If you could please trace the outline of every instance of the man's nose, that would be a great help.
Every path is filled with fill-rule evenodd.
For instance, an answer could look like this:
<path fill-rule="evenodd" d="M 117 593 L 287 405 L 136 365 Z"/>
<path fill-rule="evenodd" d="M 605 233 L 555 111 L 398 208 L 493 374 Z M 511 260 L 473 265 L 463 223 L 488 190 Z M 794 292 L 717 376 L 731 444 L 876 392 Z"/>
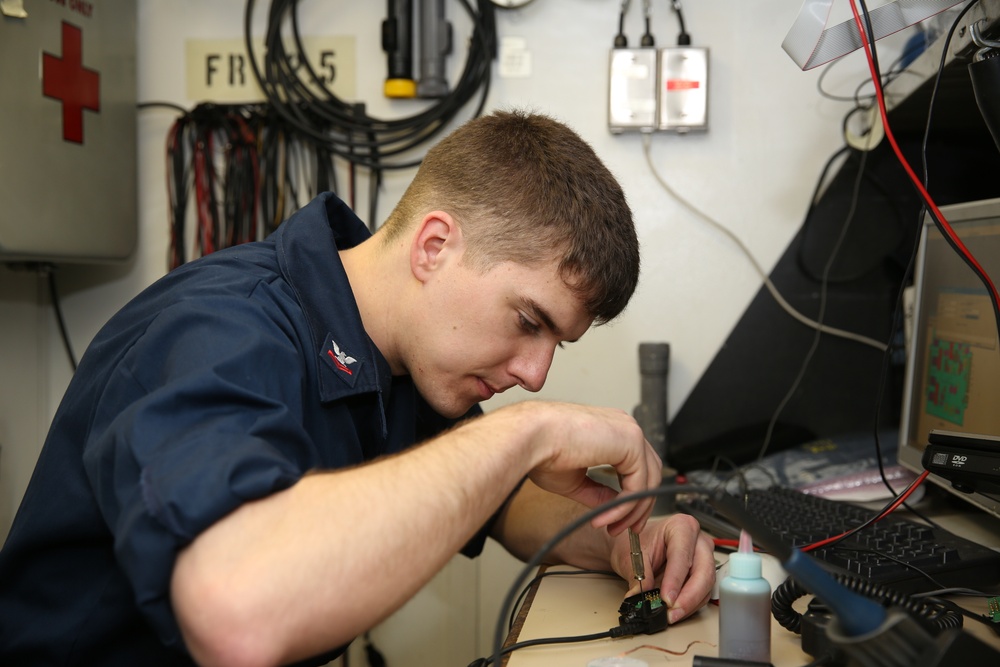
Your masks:
<path fill-rule="evenodd" d="M 537 345 L 517 356 L 512 363 L 510 371 L 517 379 L 519 385 L 528 391 L 533 392 L 539 391 L 543 386 L 552 363 L 555 347 L 547 345 L 545 346 Z"/>

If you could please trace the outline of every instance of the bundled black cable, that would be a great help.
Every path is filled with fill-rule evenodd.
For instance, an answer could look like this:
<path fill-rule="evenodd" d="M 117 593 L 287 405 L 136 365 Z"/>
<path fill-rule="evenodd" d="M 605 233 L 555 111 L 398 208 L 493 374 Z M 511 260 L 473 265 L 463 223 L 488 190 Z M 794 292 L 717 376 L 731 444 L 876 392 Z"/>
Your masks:
<path fill-rule="evenodd" d="M 350 104 L 341 100 L 332 92 L 310 64 L 301 40 L 297 12 L 298 0 L 273 0 L 269 6 L 263 60 L 259 61 L 253 49 L 250 29 L 255 1 L 247 0 L 244 27 L 247 47 L 253 72 L 270 106 L 293 128 L 305 138 L 353 164 L 376 170 L 416 167 L 420 158 L 404 159 L 402 154 L 435 137 L 480 90 L 480 98 L 474 113 L 478 116 L 484 107 L 490 84 L 491 64 L 496 52 L 495 8 L 490 0 L 477 0 L 475 9 L 468 0 L 458 0 L 473 22 L 474 28 L 464 69 L 459 80 L 450 93 L 425 110 L 408 117 L 386 120 L 370 116 L 362 105 Z M 291 24 L 292 49 L 286 46 L 281 30 L 286 23 Z"/>

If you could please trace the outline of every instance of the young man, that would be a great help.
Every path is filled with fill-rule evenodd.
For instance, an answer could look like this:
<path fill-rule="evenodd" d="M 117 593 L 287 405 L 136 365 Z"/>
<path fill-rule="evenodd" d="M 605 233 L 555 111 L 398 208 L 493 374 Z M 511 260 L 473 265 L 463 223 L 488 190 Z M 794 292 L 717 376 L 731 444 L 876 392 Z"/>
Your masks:
<path fill-rule="evenodd" d="M 657 485 L 662 466 L 635 422 L 623 411 L 551 402 L 524 402 L 482 415 L 477 403 L 514 386 L 540 390 L 556 348 L 620 314 L 633 293 L 638 277 L 638 245 L 630 212 L 619 185 L 585 142 L 563 125 L 541 115 L 501 112 L 469 122 L 431 149 L 398 207 L 374 237 L 343 203 L 328 193 L 305 206 L 265 241 L 221 251 L 169 273 L 119 312 L 93 341 L 66 393 L 0 559 L 0 661 L 4 664 L 156 665 L 269 665 L 308 660 L 321 665 L 411 597 L 459 550 L 474 556 L 489 533 L 522 558 L 529 556 L 570 519 L 616 495 L 585 477 L 589 465 L 614 465 L 627 492 Z M 617 506 L 562 544 L 552 559 L 630 574 L 626 527 L 641 531 L 644 550 L 676 622 L 705 604 L 714 579 L 712 547 L 689 516 L 650 522 L 651 499 Z"/>

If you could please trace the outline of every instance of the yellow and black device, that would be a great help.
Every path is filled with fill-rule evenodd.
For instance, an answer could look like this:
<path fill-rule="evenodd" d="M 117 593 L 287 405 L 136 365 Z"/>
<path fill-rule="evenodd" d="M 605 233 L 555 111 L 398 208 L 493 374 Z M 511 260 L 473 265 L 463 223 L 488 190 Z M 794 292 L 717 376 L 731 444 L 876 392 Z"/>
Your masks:
<path fill-rule="evenodd" d="M 384 95 L 389 98 L 415 98 L 417 94 L 417 85 L 413 75 L 413 0 L 387 0 L 387 16 L 382 25 L 382 48 L 387 54 L 387 76 L 384 86 Z"/>

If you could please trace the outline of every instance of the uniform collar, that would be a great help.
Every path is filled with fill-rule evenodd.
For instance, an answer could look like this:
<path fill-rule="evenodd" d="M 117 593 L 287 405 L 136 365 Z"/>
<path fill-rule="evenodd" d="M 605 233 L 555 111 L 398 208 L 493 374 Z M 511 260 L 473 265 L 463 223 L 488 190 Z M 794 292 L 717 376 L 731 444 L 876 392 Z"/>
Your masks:
<path fill-rule="evenodd" d="M 312 334 L 318 371 L 321 401 L 331 401 L 348 396 L 373 391 L 387 397 L 391 384 L 391 370 L 387 361 L 371 340 L 364 328 L 356 301 L 338 251 L 352 247 L 371 237 L 367 227 L 342 200 L 332 193 L 324 193 L 315 198 L 278 227 L 274 234 L 279 264 L 302 306 Z"/>

